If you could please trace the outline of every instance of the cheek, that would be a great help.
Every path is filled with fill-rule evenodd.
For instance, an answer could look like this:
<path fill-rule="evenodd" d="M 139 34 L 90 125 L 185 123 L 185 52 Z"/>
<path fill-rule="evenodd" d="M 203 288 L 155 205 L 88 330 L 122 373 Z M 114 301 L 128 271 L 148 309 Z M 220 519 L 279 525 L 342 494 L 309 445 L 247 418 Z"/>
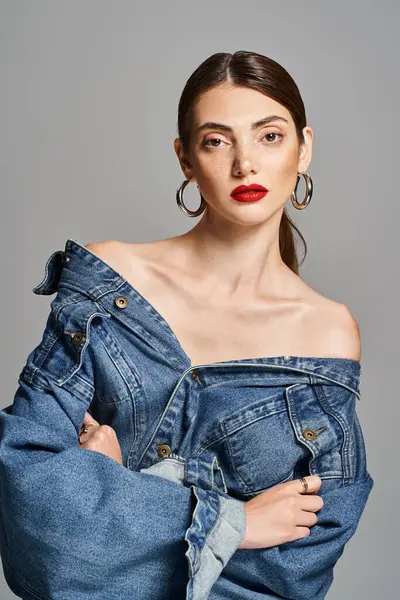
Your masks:
<path fill-rule="evenodd" d="M 198 177 L 201 182 L 204 189 L 217 189 L 224 186 L 224 182 L 225 182 L 230 173 L 229 166 L 226 160 L 221 157 L 215 156 L 216 152 L 212 158 L 213 159 L 199 161 L 198 166 Z"/>
<path fill-rule="evenodd" d="M 278 189 L 293 191 L 296 184 L 296 179 L 298 172 L 298 160 L 297 155 L 294 151 L 290 156 L 286 155 L 281 157 L 277 157 L 277 160 L 267 168 L 268 173 L 267 178 L 271 183 L 271 188 L 274 183 Z"/>
<path fill-rule="evenodd" d="M 271 163 L 275 168 L 278 174 L 281 174 L 282 176 L 286 176 L 290 173 L 297 172 L 298 162 L 298 152 L 296 147 L 290 145 L 282 150 L 281 152 L 277 152 L 274 156 L 271 156 Z"/>

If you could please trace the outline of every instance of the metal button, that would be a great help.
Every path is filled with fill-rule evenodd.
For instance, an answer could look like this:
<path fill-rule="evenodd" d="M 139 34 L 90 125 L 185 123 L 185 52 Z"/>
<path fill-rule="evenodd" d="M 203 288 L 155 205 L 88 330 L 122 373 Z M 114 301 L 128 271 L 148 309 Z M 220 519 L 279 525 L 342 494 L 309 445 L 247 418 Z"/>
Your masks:
<path fill-rule="evenodd" d="M 124 296 L 118 296 L 115 300 L 115 302 L 116 306 L 123 309 L 127 307 L 128 305 L 128 299 Z"/>
<path fill-rule="evenodd" d="M 304 430 L 303 434 L 304 438 L 308 439 L 309 440 L 314 440 L 317 436 L 320 433 L 326 429 L 327 428 L 323 427 L 317 430 L 312 430 L 308 429 Z"/>
<path fill-rule="evenodd" d="M 195 369 L 193 369 L 192 374 L 192 379 L 196 380 L 197 378 L 198 380 L 198 371 L 195 367 Z"/>
<path fill-rule="evenodd" d="M 77 345 L 81 344 L 84 340 L 85 338 L 82 332 L 77 332 L 73 334 L 71 340 L 73 344 Z"/>
<path fill-rule="evenodd" d="M 157 450 L 158 456 L 162 457 L 169 456 L 171 453 L 171 448 L 166 444 L 162 444 L 157 446 Z"/>

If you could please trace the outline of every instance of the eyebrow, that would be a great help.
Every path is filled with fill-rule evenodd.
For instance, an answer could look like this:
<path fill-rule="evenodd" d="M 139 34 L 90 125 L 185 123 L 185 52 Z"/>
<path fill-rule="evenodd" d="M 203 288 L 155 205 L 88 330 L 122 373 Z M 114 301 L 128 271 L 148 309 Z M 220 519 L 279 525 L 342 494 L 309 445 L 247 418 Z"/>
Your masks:
<path fill-rule="evenodd" d="M 266 117 L 255 122 L 251 124 L 251 130 L 254 130 L 266 125 L 274 121 L 285 121 L 283 122 L 288 123 L 287 119 L 278 115 L 270 115 Z M 233 128 L 225 124 L 210 121 L 204 123 L 197 128 L 196 133 L 206 129 L 217 129 L 233 133 Z"/>

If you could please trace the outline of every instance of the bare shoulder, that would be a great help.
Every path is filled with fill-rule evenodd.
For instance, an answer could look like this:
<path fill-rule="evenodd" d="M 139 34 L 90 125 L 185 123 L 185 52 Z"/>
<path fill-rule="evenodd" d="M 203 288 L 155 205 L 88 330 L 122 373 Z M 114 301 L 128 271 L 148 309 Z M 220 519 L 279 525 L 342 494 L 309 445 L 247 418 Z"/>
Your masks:
<path fill-rule="evenodd" d="M 85 247 L 102 258 L 108 258 L 112 260 L 119 259 L 144 259 L 148 258 L 150 260 L 161 257 L 167 252 L 169 253 L 177 244 L 174 243 L 182 236 L 174 236 L 174 237 L 146 242 L 127 242 L 116 240 L 106 240 L 87 243 Z"/>
<path fill-rule="evenodd" d="M 305 307 L 302 333 L 305 338 L 309 339 L 314 349 L 319 351 L 320 355 L 353 359 L 357 361 L 361 361 L 361 351 L 360 328 L 349 308 L 344 304 L 323 295 L 297 276 L 295 281 L 299 296 L 303 297 Z"/>
<path fill-rule="evenodd" d="M 158 240 L 150 242 L 137 243 L 127 242 L 116 240 L 103 240 L 101 241 L 96 241 L 85 244 L 85 248 L 92 252 L 123 276 L 129 278 L 133 270 L 140 266 L 144 266 L 155 255 L 160 252 L 160 247 L 165 240 Z"/>
<path fill-rule="evenodd" d="M 100 241 L 96 241 L 85 244 L 85 246 L 89 251 L 93 253 L 119 273 L 123 273 L 125 269 L 126 255 L 125 243 L 117 240 L 104 240 Z"/>
<path fill-rule="evenodd" d="M 361 361 L 361 351 L 360 328 L 349 308 L 344 304 L 325 298 L 323 302 L 319 302 L 319 309 L 314 312 L 313 320 L 316 330 L 321 337 L 325 349 L 334 356 L 352 359 L 357 361 Z"/>
<path fill-rule="evenodd" d="M 101 241 L 96 241 L 85 244 L 85 248 L 86 248 L 101 258 L 107 258 L 111 256 L 120 251 L 120 249 L 123 243 L 116 240 L 105 240 Z"/>

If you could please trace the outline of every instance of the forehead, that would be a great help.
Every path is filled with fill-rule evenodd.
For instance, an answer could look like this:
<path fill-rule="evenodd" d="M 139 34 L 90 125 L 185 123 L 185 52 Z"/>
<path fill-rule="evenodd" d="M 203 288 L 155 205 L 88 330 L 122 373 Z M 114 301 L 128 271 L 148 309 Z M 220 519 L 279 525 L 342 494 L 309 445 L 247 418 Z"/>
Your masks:
<path fill-rule="evenodd" d="M 293 120 L 290 113 L 284 106 L 268 96 L 257 90 L 245 87 L 228 85 L 222 85 L 213 88 L 202 94 L 197 101 L 194 108 L 193 121 L 194 126 L 197 127 L 206 121 L 210 121 L 219 122 L 237 127 L 246 126 L 253 122 L 272 114 L 274 114 L 285 117 L 291 124 Z"/>

